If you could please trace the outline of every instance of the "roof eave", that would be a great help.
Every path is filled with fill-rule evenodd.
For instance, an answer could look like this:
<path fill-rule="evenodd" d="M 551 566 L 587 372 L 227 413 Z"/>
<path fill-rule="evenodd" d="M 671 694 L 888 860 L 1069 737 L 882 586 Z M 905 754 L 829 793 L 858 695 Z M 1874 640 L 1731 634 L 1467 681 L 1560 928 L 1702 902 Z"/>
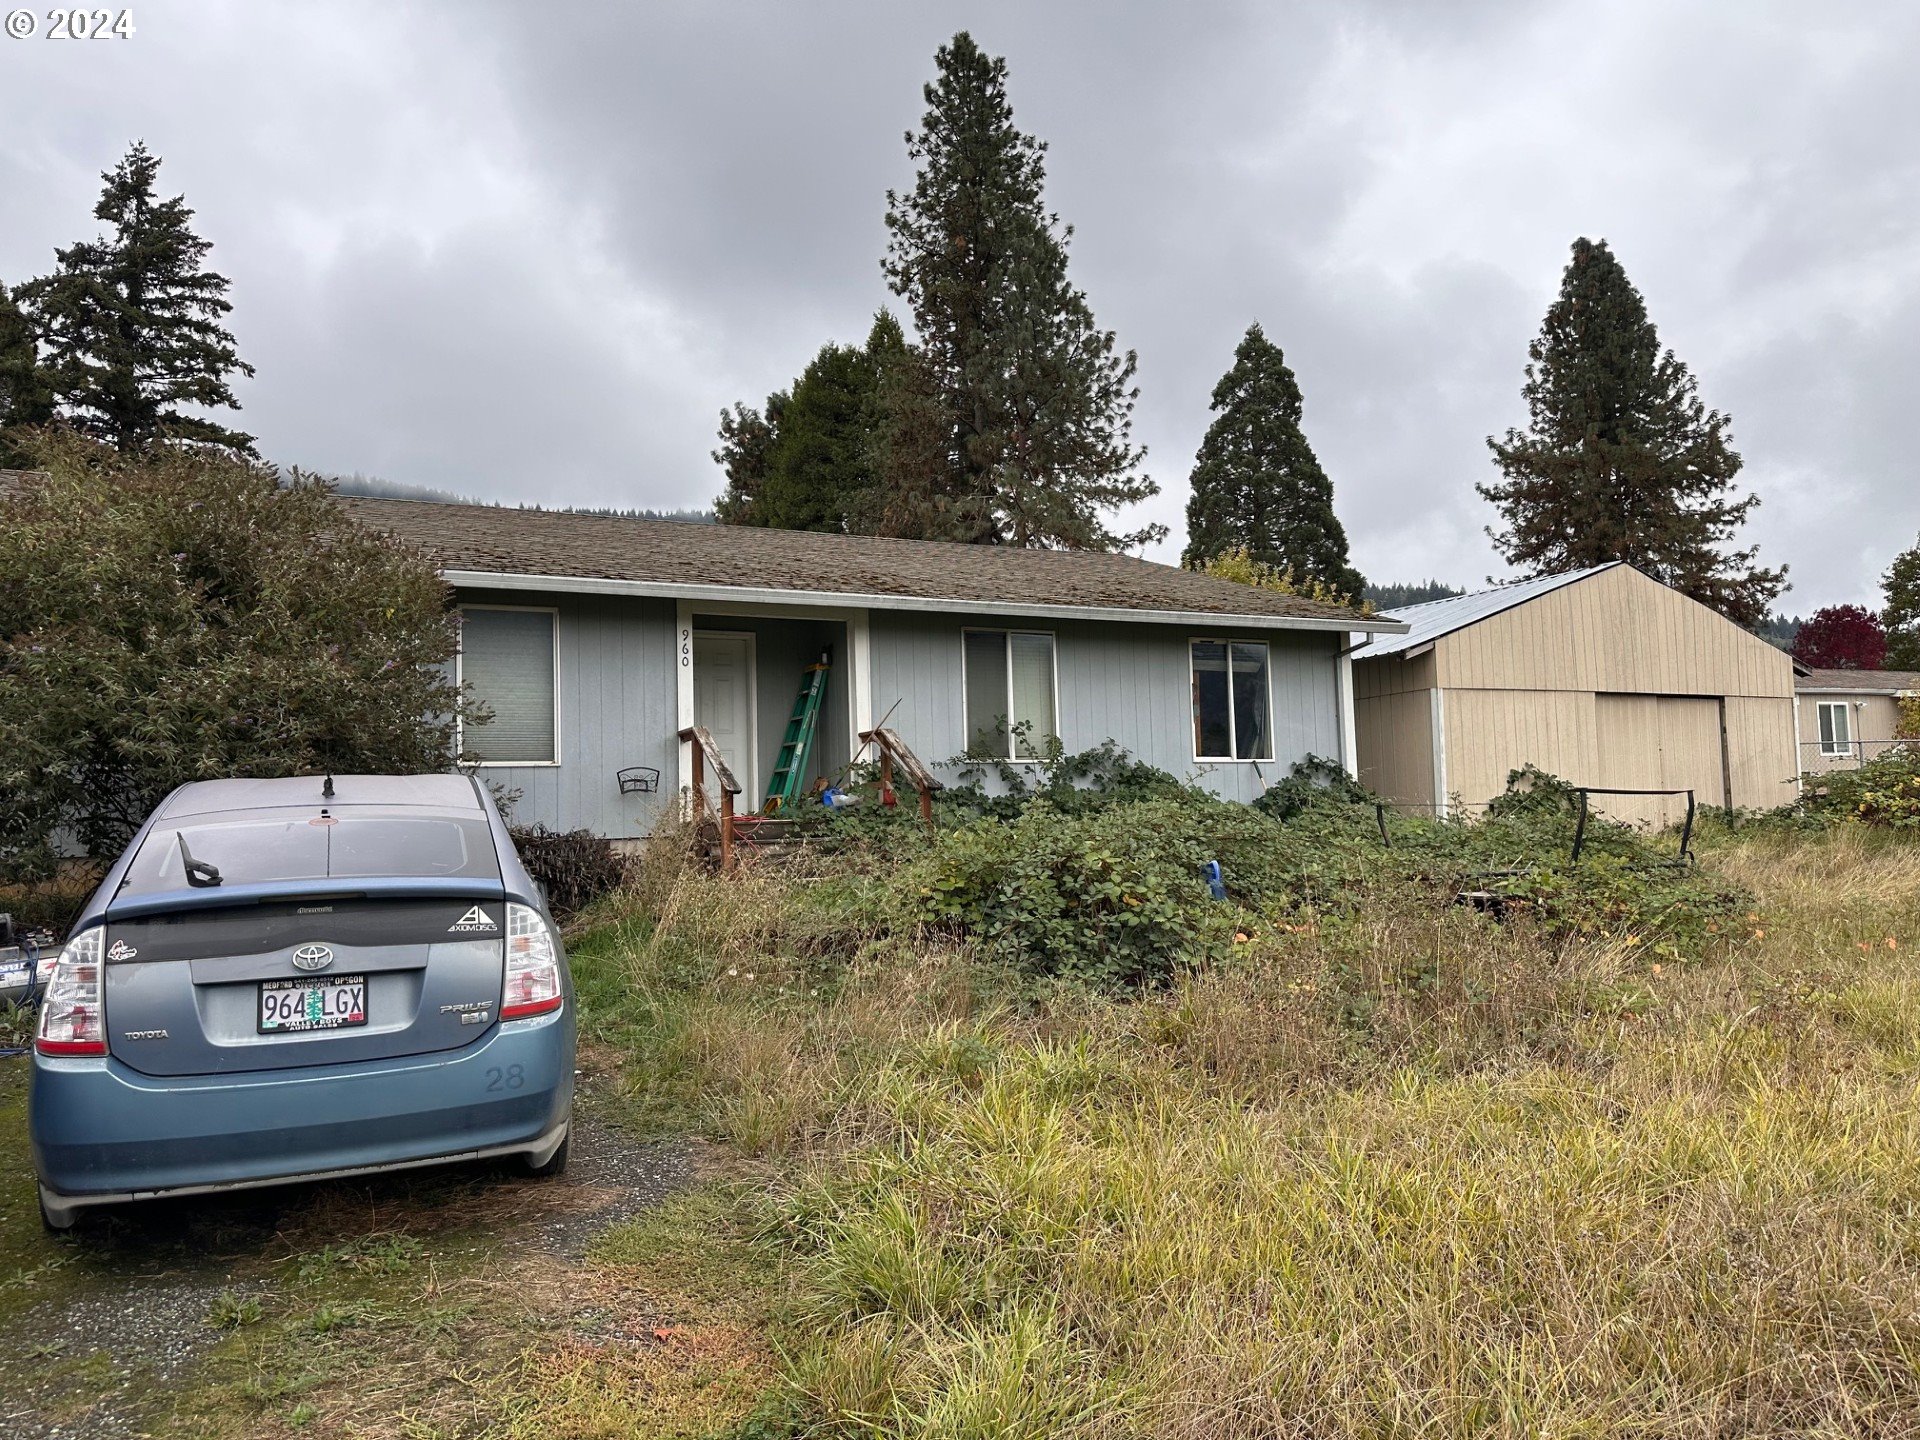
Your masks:
<path fill-rule="evenodd" d="M 595 577 L 540 575 L 445 569 L 441 577 L 456 588 L 606 595 L 754 604 L 897 610 L 1099 620 L 1144 624 L 1171 624 L 1348 633 L 1405 634 L 1409 627 L 1403 622 L 1376 617 L 1293 617 L 1252 613 L 1145 609 L 982 600 L 612 579 Z"/>
<path fill-rule="evenodd" d="M 1839 684 L 1812 684 L 1801 682 L 1796 684 L 1796 694 L 1820 694 L 1855 695 L 1897 698 L 1904 698 L 1920 694 L 1920 690 L 1908 688 L 1892 688 Z"/>

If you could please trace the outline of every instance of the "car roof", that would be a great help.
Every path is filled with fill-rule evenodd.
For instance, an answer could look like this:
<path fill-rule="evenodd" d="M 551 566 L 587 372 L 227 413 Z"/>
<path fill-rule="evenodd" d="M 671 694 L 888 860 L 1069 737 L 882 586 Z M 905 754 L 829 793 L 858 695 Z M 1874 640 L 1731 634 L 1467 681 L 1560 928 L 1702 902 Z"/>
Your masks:
<path fill-rule="evenodd" d="M 331 777 L 333 795 L 323 794 L 328 777 L 313 776 L 267 779 L 225 779 L 190 783 L 180 788 L 163 803 L 155 818 L 162 821 L 232 812 L 291 807 L 342 807 L 366 805 L 484 813 L 486 808 L 471 780 L 458 774 L 428 774 L 424 775 L 338 775 Z"/>

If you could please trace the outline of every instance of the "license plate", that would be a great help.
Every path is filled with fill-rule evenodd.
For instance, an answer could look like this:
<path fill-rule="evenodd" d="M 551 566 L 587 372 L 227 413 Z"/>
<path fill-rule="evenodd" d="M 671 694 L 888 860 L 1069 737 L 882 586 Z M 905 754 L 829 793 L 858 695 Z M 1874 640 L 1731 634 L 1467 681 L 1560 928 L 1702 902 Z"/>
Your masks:
<path fill-rule="evenodd" d="M 345 976 L 320 979 L 284 979 L 260 983 L 258 1029 L 261 1034 L 299 1032 L 365 1026 L 365 976 Z"/>

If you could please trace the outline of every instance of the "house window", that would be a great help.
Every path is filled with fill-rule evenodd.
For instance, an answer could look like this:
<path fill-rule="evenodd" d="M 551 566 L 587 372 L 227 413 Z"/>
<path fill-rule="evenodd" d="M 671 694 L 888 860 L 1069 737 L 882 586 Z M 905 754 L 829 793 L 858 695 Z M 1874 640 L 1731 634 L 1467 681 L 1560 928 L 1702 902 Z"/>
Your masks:
<path fill-rule="evenodd" d="M 1203 759 L 1268 760 L 1274 756 L 1270 719 L 1270 648 L 1263 642 L 1195 640 L 1190 643 L 1195 757 Z"/>
<path fill-rule="evenodd" d="M 496 607 L 467 607 L 462 610 L 462 638 L 457 679 L 469 688 L 471 698 L 491 712 L 491 720 L 463 727 L 462 752 L 483 764 L 557 764 L 556 644 L 557 614 L 554 610 Z"/>
<path fill-rule="evenodd" d="M 1044 753 L 1047 741 L 1057 734 L 1054 635 L 1044 632 L 968 630 L 963 632 L 963 690 L 968 754 L 984 758 L 1037 759 Z"/>
<path fill-rule="evenodd" d="M 1850 754 L 1852 750 L 1851 719 L 1851 706 L 1847 701 L 1820 702 L 1818 706 L 1819 740 L 1821 753 L 1829 756 Z"/>

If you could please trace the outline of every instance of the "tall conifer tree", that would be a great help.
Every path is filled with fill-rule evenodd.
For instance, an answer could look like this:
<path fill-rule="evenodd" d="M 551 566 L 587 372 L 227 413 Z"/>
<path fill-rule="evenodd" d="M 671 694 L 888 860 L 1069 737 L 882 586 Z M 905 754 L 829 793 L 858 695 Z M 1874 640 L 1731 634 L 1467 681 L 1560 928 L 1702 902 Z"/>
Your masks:
<path fill-rule="evenodd" d="M 722 524 L 766 526 L 764 499 L 780 418 L 789 397 L 785 390 L 769 395 L 763 411 L 739 401 L 721 413 L 718 447 L 710 453 L 727 477 L 725 488 L 714 504 L 716 519 Z"/>
<path fill-rule="evenodd" d="M 57 251 L 57 272 L 29 282 L 17 293 L 45 350 L 45 364 L 61 413 L 75 428 L 130 452 L 162 439 L 197 442 L 252 456 L 252 437 L 178 408 L 239 409 L 229 379 L 254 373 L 237 355 L 234 338 L 222 323 L 232 308 L 226 297 L 230 282 L 203 265 L 212 245 L 193 232 L 184 198 L 158 199 L 154 190 L 160 160 L 137 142 L 116 169 L 103 175 L 105 187 L 94 213 L 111 233 Z"/>
<path fill-rule="evenodd" d="M 924 350 L 903 340 L 879 358 L 873 433 L 875 486 L 855 527 L 860 532 L 892 537 L 970 543 L 991 540 L 993 533 L 992 493 L 964 487 L 956 482 L 955 429 L 932 364 Z"/>
<path fill-rule="evenodd" d="M 1365 582 L 1350 563 L 1347 536 L 1333 509 L 1332 487 L 1302 430 L 1303 402 L 1297 381 L 1282 353 L 1255 322 L 1236 348 L 1234 363 L 1213 389 L 1211 408 L 1216 414 L 1198 451 L 1187 510 L 1188 543 L 1181 563 L 1196 568 L 1219 556 L 1242 549 L 1256 562 L 1358 598 Z"/>
<path fill-rule="evenodd" d="M 1764 622 L 1787 573 L 1755 566 L 1756 548 L 1726 549 L 1758 500 L 1732 491 L 1742 461 L 1728 442 L 1728 416 L 1705 408 L 1689 369 L 1661 345 L 1641 297 L 1605 243 L 1576 240 L 1561 289 L 1530 349 L 1523 394 L 1529 409 L 1529 427 L 1487 440 L 1504 480 L 1476 488 L 1499 508 L 1503 527 L 1487 531 L 1505 560 L 1530 576 L 1623 560 L 1751 629 Z"/>
<path fill-rule="evenodd" d="M 886 277 L 912 308 L 930 393 L 945 414 L 947 471 L 940 499 L 925 510 L 954 529 L 937 537 L 1016 545 L 1114 549 L 1161 537 L 1164 526 L 1116 535 L 1105 523 L 1112 510 L 1158 493 L 1152 481 L 1137 471 L 1144 454 L 1130 440 L 1136 359 L 1095 323 L 1084 295 L 1067 278 L 1069 228 L 1043 208 L 1044 145 L 1014 127 L 1003 59 L 987 56 L 964 31 L 936 53 L 937 79 L 924 89 L 927 113 L 906 144 L 919 172 L 908 193 L 888 192 Z M 923 445 L 912 452 L 921 464 L 930 453 Z"/>
<path fill-rule="evenodd" d="M 770 396 L 763 411 L 739 403 L 721 415 L 720 446 L 712 455 L 728 474 L 727 488 L 715 505 L 721 523 L 831 532 L 867 530 L 877 509 L 873 494 L 880 454 L 879 433 L 885 421 L 881 373 L 907 349 L 898 321 L 884 309 L 877 314 L 865 347 L 826 343 L 789 389 Z"/>
<path fill-rule="evenodd" d="M 38 362 L 38 353 L 29 321 L 14 302 L 6 286 L 0 282 L 0 468 L 26 467 L 31 459 L 10 434 L 26 427 L 43 425 L 54 418 L 53 397 L 48 375 Z"/>

